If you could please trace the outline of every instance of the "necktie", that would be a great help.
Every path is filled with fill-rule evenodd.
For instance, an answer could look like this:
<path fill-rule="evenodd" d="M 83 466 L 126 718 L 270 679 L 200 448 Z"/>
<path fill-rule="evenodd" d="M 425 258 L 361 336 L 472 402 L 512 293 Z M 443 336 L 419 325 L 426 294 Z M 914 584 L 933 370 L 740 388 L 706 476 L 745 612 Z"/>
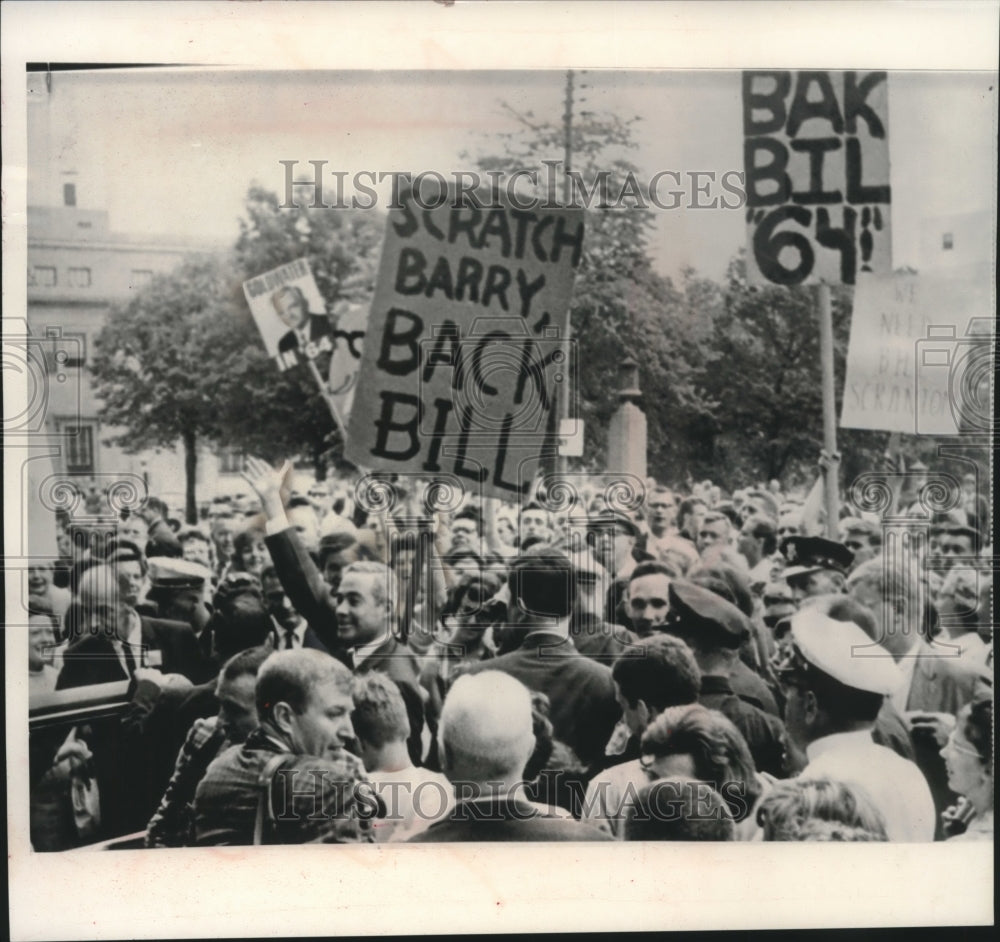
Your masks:
<path fill-rule="evenodd" d="M 125 661 L 127 665 L 129 677 L 135 674 L 136 667 L 136 663 L 129 644 L 123 642 L 122 647 Z"/>
<path fill-rule="evenodd" d="M 291 650 L 296 647 L 295 640 L 295 633 L 294 629 L 285 629 L 285 650 Z"/>

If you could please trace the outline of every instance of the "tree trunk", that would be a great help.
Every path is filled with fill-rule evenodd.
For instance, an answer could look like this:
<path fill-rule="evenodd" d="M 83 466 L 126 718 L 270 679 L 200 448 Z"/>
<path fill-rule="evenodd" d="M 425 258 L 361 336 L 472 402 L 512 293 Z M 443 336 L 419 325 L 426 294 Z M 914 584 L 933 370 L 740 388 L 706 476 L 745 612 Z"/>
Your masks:
<path fill-rule="evenodd" d="M 198 523 L 196 498 L 197 440 L 196 434 L 192 431 L 185 431 L 182 436 L 184 448 L 186 488 L 185 507 L 186 523 L 193 526 Z"/>

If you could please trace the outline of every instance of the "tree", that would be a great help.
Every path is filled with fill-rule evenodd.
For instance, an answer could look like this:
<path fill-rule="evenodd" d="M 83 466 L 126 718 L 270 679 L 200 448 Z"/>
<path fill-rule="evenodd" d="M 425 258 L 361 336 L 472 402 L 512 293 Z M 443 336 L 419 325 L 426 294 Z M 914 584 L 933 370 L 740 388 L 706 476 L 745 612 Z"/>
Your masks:
<path fill-rule="evenodd" d="M 232 295 L 238 283 L 225 257 L 204 255 L 187 257 L 172 273 L 159 275 L 123 305 L 114 308 L 95 340 L 95 354 L 91 367 L 97 396 L 103 401 L 99 414 L 101 419 L 124 430 L 108 439 L 107 444 L 119 445 L 129 453 L 155 447 L 172 447 L 180 440 L 184 451 L 186 486 L 186 517 L 191 524 L 197 521 L 195 487 L 198 444 L 203 440 L 217 440 L 222 432 L 217 398 L 220 380 L 246 352 L 247 336 L 233 327 Z"/>
<path fill-rule="evenodd" d="M 696 426 L 702 415 L 694 395 L 686 345 L 690 331 L 682 323 L 684 297 L 670 281 L 653 270 L 648 248 L 653 221 L 647 188 L 630 156 L 635 148 L 633 133 L 639 118 L 583 111 L 572 123 L 572 170 L 579 175 L 571 201 L 586 208 L 584 253 L 576 275 L 570 310 L 571 333 L 576 352 L 578 379 L 571 411 L 585 422 L 584 458 L 575 462 L 593 470 L 605 466 L 607 424 L 617 405 L 616 376 L 626 354 L 637 360 L 649 423 L 649 458 L 654 472 L 665 478 L 676 475 L 679 463 L 687 460 L 687 440 L 676 431 Z M 545 161 L 562 161 L 565 141 L 563 126 L 502 104 L 520 127 L 499 137 L 489 137 L 490 152 L 474 158 L 483 171 L 537 170 L 536 196 L 548 196 L 550 173 Z"/>
<path fill-rule="evenodd" d="M 733 486 L 763 479 L 813 475 L 818 455 L 824 444 L 818 319 L 815 293 L 808 288 L 754 287 L 747 283 L 744 253 L 730 263 L 721 309 L 716 312 L 696 384 L 708 407 L 704 460 L 695 471 Z M 878 468 L 886 434 L 838 429 L 838 450 L 845 456 L 842 478 L 849 482 L 864 468 Z M 848 288 L 832 289 L 834 336 L 835 387 L 842 395 L 850 323 L 852 294 Z"/>

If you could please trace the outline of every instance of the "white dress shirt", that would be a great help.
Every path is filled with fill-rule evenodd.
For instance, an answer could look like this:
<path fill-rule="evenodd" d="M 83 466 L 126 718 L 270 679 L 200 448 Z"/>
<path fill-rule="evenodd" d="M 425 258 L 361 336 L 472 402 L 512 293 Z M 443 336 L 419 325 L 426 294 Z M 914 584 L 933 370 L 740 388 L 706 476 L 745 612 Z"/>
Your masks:
<path fill-rule="evenodd" d="M 889 839 L 894 842 L 933 842 L 935 829 L 935 808 L 928 784 L 916 764 L 873 742 L 870 731 L 862 730 L 825 736 L 809 744 L 806 749 L 809 763 L 799 776 L 804 780 L 828 777 L 864 790 L 883 816 Z"/>

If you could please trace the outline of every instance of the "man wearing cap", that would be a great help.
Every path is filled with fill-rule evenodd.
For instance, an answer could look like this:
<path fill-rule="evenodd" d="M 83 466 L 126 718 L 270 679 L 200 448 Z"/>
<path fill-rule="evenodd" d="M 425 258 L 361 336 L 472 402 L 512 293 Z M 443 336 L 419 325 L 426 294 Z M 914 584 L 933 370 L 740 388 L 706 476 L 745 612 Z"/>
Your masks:
<path fill-rule="evenodd" d="M 150 587 L 146 594 L 147 600 L 156 605 L 156 617 L 187 623 L 199 636 L 208 622 L 211 615 L 204 601 L 205 590 L 211 579 L 211 572 L 200 564 L 180 558 L 154 557 L 149 564 Z"/>
<path fill-rule="evenodd" d="M 619 606 L 626 593 L 630 574 L 637 564 L 633 553 L 640 531 L 634 520 L 619 511 L 607 509 L 592 517 L 588 523 L 587 543 L 591 546 L 594 557 L 606 570 L 614 580 L 608 590 L 604 619 L 613 623 L 618 621 Z"/>
<path fill-rule="evenodd" d="M 85 621 L 83 634 L 66 649 L 56 689 L 114 682 L 132 678 L 139 667 L 157 667 L 165 674 L 180 674 L 196 683 L 205 679 L 209 671 L 191 626 L 180 622 L 140 616 L 130 604 L 131 595 L 123 577 L 110 567 L 98 565 L 85 570 L 80 582 L 80 599 Z"/>
<path fill-rule="evenodd" d="M 880 554 L 882 545 L 882 536 L 881 527 L 874 521 L 858 517 L 849 517 L 840 521 L 838 528 L 841 543 L 854 554 L 851 570 Z"/>
<path fill-rule="evenodd" d="M 872 729 L 885 697 L 898 688 L 900 677 L 891 655 L 855 624 L 832 619 L 809 606 L 791 618 L 791 654 L 780 670 L 786 693 L 786 721 L 789 735 L 798 748 L 804 748 L 808 762 L 799 776 L 804 779 L 833 778 L 864 790 L 883 815 L 890 841 L 929 842 L 934 838 L 936 819 L 934 803 L 926 780 L 916 765 L 872 741 Z"/>
<path fill-rule="evenodd" d="M 853 553 L 842 544 L 820 537 L 792 536 L 781 541 L 780 550 L 788 564 L 781 575 L 790 587 L 796 604 L 801 604 L 803 599 L 812 596 L 843 592 L 847 574 L 853 562 Z"/>
<path fill-rule="evenodd" d="M 780 777 L 784 774 L 785 730 L 780 720 L 736 695 L 731 684 L 730 676 L 739 657 L 738 650 L 751 631 L 747 617 L 734 605 L 705 588 L 682 581 L 670 583 L 668 591 L 669 611 L 663 630 L 684 640 L 692 650 L 702 674 L 698 702 L 710 709 L 716 709 L 729 718 L 745 738 L 758 770 Z"/>

